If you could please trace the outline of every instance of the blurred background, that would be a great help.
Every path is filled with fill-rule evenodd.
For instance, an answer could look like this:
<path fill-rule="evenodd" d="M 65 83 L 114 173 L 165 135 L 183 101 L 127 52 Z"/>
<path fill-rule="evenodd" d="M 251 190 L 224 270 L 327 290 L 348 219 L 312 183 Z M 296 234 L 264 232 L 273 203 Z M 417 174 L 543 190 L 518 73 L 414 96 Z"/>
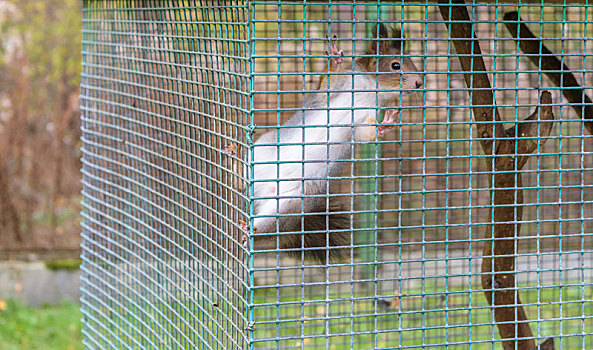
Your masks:
<path fill-rule="evenodd" d="M 80 315 L 78 306 L 80 233 L 80 138 L 79 97 L 81 46 L 81 0 L 0 0 L 0 349 L 82 349 L 80 331 Z"/>
<path fill-rule="evenodd" d="M 2 233 L 0 247 L 4 252 L 25 250 L 43 252 L 61 250 L 78 250 L 79 238 L 80 167 L 79 140 L 80 133 L 78 100 L 80 76 L 80 4 L 77 0 L 55 1 L 16 1 L 0 2 L 0 77 L 0 175 L 0 226 Z"/>
<path fill-rule="evenodd" d="M 80 295 L 80 121 L 79 96 L 81 49 L 81 2 L 77 0 L 0 0 L 0 349 L 82 349 L 78 300 Z M 414 119 L 413 110 L 403 115 L 405 123 L 398 135 L 392 134 L 383 147 L 383 173 L 394 175 L 384 177 L 381 184 L 381 200 L 375 199 L 377 189 L 356 185 L 363 205 L 383 212 L 378 218 L 360 219 L 367 228 L 388 222 L 381 234 L 364 238 L 385 244 L 381 251 L 384 268 L 379 276 L 393 276 L 402 263 L 413 276 L 390 277 L 380 288 L 393 291 L 400 279 L 408 281 L 407 290 L 417 293 L 408 299 L 409 314 L 419 313 L 432 306 L 448 315 L 440 295 L 436 293 L 426 298 L 424 286 L 442 291 L 437 282 L 455 283 L 457 289 L 468 290 L 467 274 L 441 279 L 451 271 L 440 262 L 446 257 L 455 256 L 460 270 L 466 271 L 479 260 L 465 251 L 471 234 L 469 217 L 487 219 L 484 206 L 489 199 L 481 193 L 464 191 L 485 188 L 486 177 L 474 177 L 471 184 L 467 173 L 477 172 L 479 145 L 471 143 L 471 129 L 460 122 L 471 120 L 461 74 L 451 74 L 427 81 L 427 88 L 441 91 L 430 96 L 431 109 L 425 112 L 427 127 Z M 559 287 L 569 277 L 584 270 L 585 253 L 591 250 L 582 233 L 591 231 L 591 220 L 581 220 L 591 207 L 590 194 L 581 198 L 582 188 L 591 181 L 592 172 L 582 170 L 582 164 L 591 164 L 591 145 L 583 144 L 583 137 L 561 135 L 579 135 L 581 124 L 566 110 L 560 136 L 546 143 L 542 156 L 531 161 L 532 168 L 565 170 L 525 173 L 526 183 L 547 183 L 549 188 L 540 189 L 533 185 L 525 190 L 527 203 L 539 203 L 526 208 L 525 217 L 533 219 L 523 227 L 531 235 L 520 242 L 525 261 L 524 278 L 531 286 L 536 283 L 532 276 L 544 266 L 555 269 L 545 283 L 538 280 L 536 285 Z M 255 113 L 259 125 L 275 125 L 292 112 L 277 113 L 275 108 L 299 107 L 302 103 L 303 65 L 300 56 L 304 41 L 313 47 L 310 52 L 320 54 L 328 43 L 310 38 L 324 38 L 326 27 L 309 25 L 309 33 L 300 29 L 303 13 L 299 6 L 283 6 L 282 38 L 278 38 L 280 25 L 268 19 L 278 15 L 278 8 L 261 4 L 255 19 L 256 50 L 263 55 L 255 61 L 256 99 L 259 110 Z M 269 267 L 277 264 L 276 254 L 260 253 L 256 265 L 261 301 L 260 320 L 273 322 L 278 318 L 276 304 L 280 304 L 278 280 L 292 287 L 300 277 L 307 283 L 326 281 L 324 273 L 285 270 L 282 275 Z M 540 83 L 525 60 L 519 67 L 512 56 L 497 61 L 505 63 L 508 87 L 516 84 L 517 89 L 500 92 L 510 104 L 504 107 L 512 117 L 519 103 L 525 116 L 537 100 L 538 91 L 526 92 Z M 412 39 L 444 38 L 443 25 L 425 26 L 419 21 L 425 18 L 435 21 L 439 18 L 436 12 L 426 15 L 422 6 L 406 10 L 407 33 Z M 427 71 L 460 70 L 457 66 L 449 68 L 438 41 L 427 40 L 427 46 L 411 45 L 410 55 L 432 54 L 426 63 Z M 564 301 L 571 301 L 572 308 L 553 305 L 554 309 L 537 316 L 554 320 L 584 311 L 585 282 L 581 282 L 578 294 L 563 293 Z M 566 35 L 576 38 L 585 38 L 588 12 L 573 8 L 564 11 L 573 28 Z M 337 24 L 336 31 L 343 39 L 351 34 L 350 9 L 334 5 L 332 15 Z M 447 299 L 447 308 L 472 307 L 472 299 L 483 300 L 475 286 L 469 293 Z M 352 299 L 350 268 L 334 275 L 345 281 L 343 289 L 334 289 Z M 370 164 L 357 176 L 376 172 L 374 148 L 358 156 Z M 557 26 L 548 25 L 550 37 L 560 37 L 559 13 L 548 9 L 545 15 L 555 19 Z M 322 6 L 308 6 L 310 19 L 321 21 L 329 17 Z M 325 300 L 325 289 L 306 289 L 310 300 Z M 567 254 L 547 254 L 551 262 L 540 263 L 538 252 L 563 251 Z M 308 73 L 322 70 L 322 60 L 307 60 L 318 65 L 305 66 Z M 514 52 L 515 43 L 502 40 L 500 52 Z M 275 324 L 257 335 L 264 339 L 278 331 Z M 448 219 L 447 241 L 442 240 L 443 211 Z M 566 48 L 583 51 L 582 41 L 571 40 Z M 582 54 L 565 58 L 571 67 L 577 67 Z M 407 243 L 404 254 L 394 251 L 394 241 Z M 468 324 L 472 315 L 462 310 L 460 324 Z M 495 18 L 494 10 L 488 9 L 480 12 L 486 18 Z M 539 288 L 531 290 L 532 299 L 540 301 Z M 565 263 L 567 255 L 578 255 L 572 265 Z M 400 9 L 395 7 L 388 18 L 397 19 Z M 363 23 L 357 23 L 359 39 L 365 31 Z M 481 36 L 494 38 L 496 34 L 483 29 Z M 348 300 L 340 311 L 350 312 L 352 305 Z M 343 41 L 342 46 L 348 55 L 352 43 Z M 497 52 L 495 47 L 484 45 L 484 53 Z M 430 261 L 417 268 L 419 256 Z M 560 41 L 553 41 L 550 46 L 559 52 Z M 456 107 L 446 116 L 446 102 Z M 450 177 L 447 183 L 442 180 L 444 167 Z M 314 86 L 317 80 L 304 81 L 307 88 Z M 528 9 L 538 19 L 540 9 Z M 121 40 L 138 40 L 133 33 Z M 378 261 L 377 255 L 368 255 L 368 261 Z M 447 94 L 447 83 L 457 90 Z M 561 224 L 564 235 L 562 242 L 558 233 Z M 445 129 L 436 126 L 456 121 Z M 367 302 L 363 291 L 356 297 Z M 278 77 L 279 68 L 289 73 Z M 360 21 L 366 13 L 357 11 Z M 138 53 L 122 51 L 133 57 Z M 544 79 L 544 87 L 553 85 Z M 432 338 L 442 342 L 442 335 Z M 433 320 L 446 319 L 438 315 Z"/>

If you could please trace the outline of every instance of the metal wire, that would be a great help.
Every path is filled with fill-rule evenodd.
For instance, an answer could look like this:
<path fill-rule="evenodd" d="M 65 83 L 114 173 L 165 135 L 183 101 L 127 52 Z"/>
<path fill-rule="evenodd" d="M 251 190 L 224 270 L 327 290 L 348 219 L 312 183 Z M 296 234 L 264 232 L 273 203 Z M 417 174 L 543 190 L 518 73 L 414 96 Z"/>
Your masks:
<path fill-rule="evenodd" d="M 564 2 L 551 4 L 443 3 L 451 17 L 455 8 L 467 8 L 501 119 L 487 122 L 475 115 L 471 97 L 483 91 L 463 79 L 477 67 L 463 68 L 456 43 L 436 4 L 399 2 L 161 1 L 86 1 L 84 6 L 82 87 L 83 169 L 83 334 L 86 348 L 165 349 L 368 349 L 501 348 L 499 305 L 490 306 L 483 294 L 507 287 L 483 284 L 485 280 L 496 281 L 496 274 L 481 267 L 504 238 L 488 236 L 497 229 L 496 214 L 508 206 L 492 199 L 501 191 L 511 191 L 513 219 L 503 223 L 522 227 L 512 242 L 514 263 L 511 292 L 520 295 L 535 345 L 553 337 L 556 349 L 593 349 L 593 139 L 585 124 L 587 106 L 568 102 L 564 88 L 531 61 L 503 18 L 513 11 L 546 47 L 561 61 L 576 78 L 584 94 L 592 95 L 591 5 Z M 362 109 L 357 97 L 365 93 L 373 98 L 373 136 L 380 132 L 382 115 L 393 109 L 401 110 L 397 126 L 380 138 L 332 142 L 330 128 L 317 140 L 285 141 L 278 136 L 261 143 L 260 136 L 274 130 L 295 130 L 305 136 L 320 125 L 285 124 L 295 113 L 336 112 L 353 117 Z M 422 83 L 415 93 L 398 95 L 398 105 L 381 105 L 379 93 L 400 91 L 378 85 L 383 77 L 394 77 L 393 72 L 361 71 L 350 62 L 364 56 L 379 57 L 366 49 L 376 44 L 372 29 L 378 21 L 404 29 L 405 56 L 415 63 Z M 345 259 L 323 262 L 308 260 L 305 255 L 316 249 L 329 256 L 335 246 L 305 246 L 306 201 L 315 198 L 342 200 L 341 213 L 349 217 Z M 333 175 L 320 193 L 287 194 L 281 191 L 280 165 L 301 164 L 290 180 L 301 185 L 318 179 L 303 175 L 314 160 L 308 159 L 307 146 L 327 147 L 328 157 L 313 163 L 321 169 L 341 161 L 344 171 Z M 534 135 L 504 134 L 514 142 L 515 166 L 523 156 L 528 161 L 523 168 L 496 169 L 509 154 L 483 152 L 483 144 L 501 145 L 496 130 L 529 123 L 536 125 Z M 267 215 L 273 218 L 295 217 L 300 226 L 295 233 L 257 230 L 256 223 Z M 278 204 L 287 197 L 299 200 L 299 209 L 292 213 L 262 214 L 258 203 Z M 331 78 L 347 81 L 372 76 L 376 87 L 331 89 Z M 551 91 L 554 120 L 543 120 L 542 91 Z M 331 44 L 345 51 L 340 71 L 332 71 Z M 334 160 L 331 146 L 349 145 L 351 156 Z M 532 154 L 519 154 L 521 137 L 537 144 Z M 276 184 L 277 190 L 261 195 L 257 184 Z M 490 185 L 502 176 L 514 180 L 508 187 Z M 274 171 L 263 179 L 256 170 L 265 163 Z M 257 151 L 275 147 L 273 155 L 262 160 Z M 325 103 L 310 105 L 311 95 L 326 96 Z M 328 105 L 335 96 L 343 97 L 346 106 Z M 349 134 L 366 126 L 350 122 Z M 282 243 L 296 236 L 296 247 Z M 534 120 L 524 121 L 539 106 Z M 407 74 L 398 74 L 400 87 Z M 518 334 L 505 341 L 522 340 Z M 550 136 L 543 131 L 552 123 Z"/>
<path fill-rule="evenodd" d="M 243 180 L 222 163 L 224 146 L 232 141 L 244 148 L 244 137 L 249 118 L 249 63 L 245 4 L 223 6 L 213 2 L 182 4 L 175 1 L 86 1 L 84 6 L 82 96 L 83 124 L 83 308 L 85 344 L 88 348 L 195 348 L 214 349 L 245 348 L 247 340 L 248 267 L 236 235 L 232 234 L 241 218 L 245 221 L 245 194 L 229 186 L 230 181 L 239 182 Z"/>

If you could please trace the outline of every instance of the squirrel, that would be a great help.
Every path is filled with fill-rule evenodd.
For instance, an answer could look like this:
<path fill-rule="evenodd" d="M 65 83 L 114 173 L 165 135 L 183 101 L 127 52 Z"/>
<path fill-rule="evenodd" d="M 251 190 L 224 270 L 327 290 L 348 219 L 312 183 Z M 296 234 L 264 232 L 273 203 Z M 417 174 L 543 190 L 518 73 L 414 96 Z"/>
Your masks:
<path fill-rule="evenodd" d="M 320 263 L 345 259 L 350 243 L 350 217 L 338 197 L 331 195 L 329 178 L 341 175 L 352 156 L 352 143 L 373 141 L 382 138 L 387 131 L 394 127 L 400 110 L 387 109 L 382 122 L 377 125 L 378 108 L 394 107 L 400 95 L 414 92 L 423 86 L 423 78 L 410 58 L 402 55 L 405 49 L 400 30 L 392 29 L 390 35 L 385 25 L 381 24 L 373 29 L 374 40 L 369 40 L 365 53 L 352 61 L 352 74 L 334 75 L 339 72 L 348 73 L 341 68 L 343 54 L 333 42 L 330 46 L 330 57 L 329 73 L 322 76 L 315 92 L 305 100 L 305 110 L 297 112 L 279 128 L 265 133 L 255 142 L 252 155 L 254 208 L 253 232 L 258 234 L 265 233 L 281 233 L 277 235 L 256 236 L 273 240 L 278 237 L 280 248 L 298 258 L 303 247 L 305 258 Z M 241 220 L 240 227 L 245 231 L 249 231 L 249 225 Z M 246 247 L 246 235 L 242 236 Z"/>

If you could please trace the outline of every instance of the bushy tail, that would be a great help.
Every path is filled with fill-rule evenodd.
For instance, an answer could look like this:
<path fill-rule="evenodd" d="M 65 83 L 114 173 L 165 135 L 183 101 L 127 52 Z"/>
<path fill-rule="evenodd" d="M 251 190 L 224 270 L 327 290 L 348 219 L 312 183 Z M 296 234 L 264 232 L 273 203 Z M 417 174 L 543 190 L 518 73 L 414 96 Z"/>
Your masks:
<path fill-rule="evenodd" d="M 322 264 L 347 260 L 350 255 L 351 236 L 349 231 L 350 225 L 350 215 L 345 212 L 345 207 L 340 199 L 335 197 L 330 197 L 328 205 L 327 198 L 309 198 L 305 201 L 312 201 L 305 205 L 307 213 L 301 217 L 290 217 L 282 228 L 283 232 L 302 232 L 284 236 L 281 240 L 281 248 L 290 250 L 288 253 L 299 260 L 303 254 L 306 259 Z"/>

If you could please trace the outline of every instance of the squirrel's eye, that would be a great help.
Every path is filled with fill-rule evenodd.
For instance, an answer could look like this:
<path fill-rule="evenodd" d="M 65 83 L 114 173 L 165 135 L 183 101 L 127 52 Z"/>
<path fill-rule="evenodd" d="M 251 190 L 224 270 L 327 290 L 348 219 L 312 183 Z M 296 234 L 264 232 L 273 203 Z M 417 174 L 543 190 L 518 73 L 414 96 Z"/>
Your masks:
<path fill-rule="evenodd" d="M 398 62 L 392 62 L 391 65 L 392 70 L 400 70 L 401 66 L 400 68 L 400 63 Z"/>

